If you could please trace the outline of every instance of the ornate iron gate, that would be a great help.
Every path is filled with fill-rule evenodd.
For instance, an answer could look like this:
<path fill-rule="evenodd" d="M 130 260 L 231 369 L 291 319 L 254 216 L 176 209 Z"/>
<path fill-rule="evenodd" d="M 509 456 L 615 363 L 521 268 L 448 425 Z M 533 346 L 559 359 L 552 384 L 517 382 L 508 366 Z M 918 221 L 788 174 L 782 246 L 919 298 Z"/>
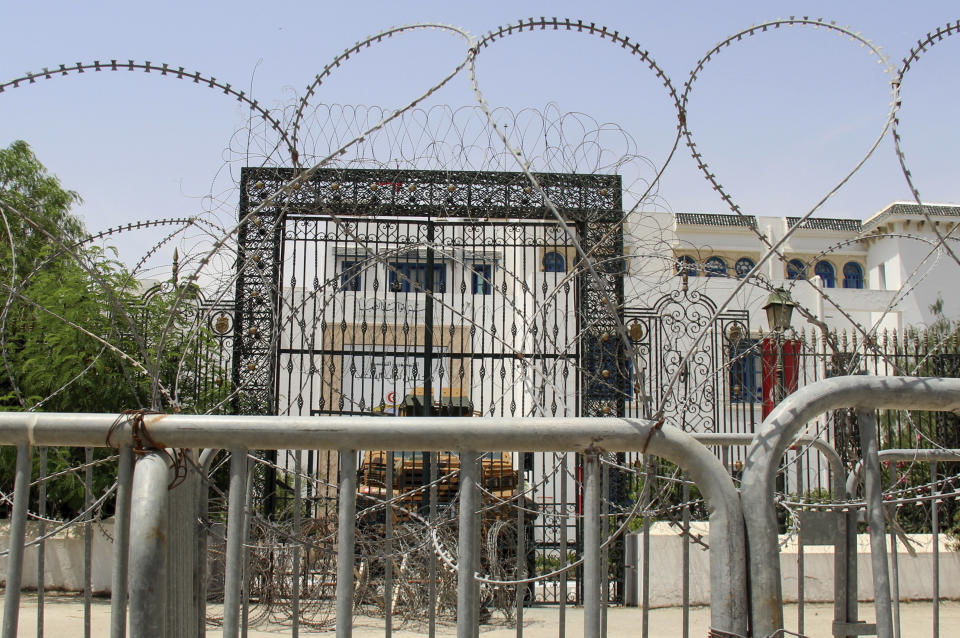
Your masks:
<path fill-rule="evenodd" d="M 624 415 L 624 350 L 614 335 L 617 319 L 607 309 L 623 307 L 623 244 L 620 176 L 543 174 L 535 176 L 564 218 L 559 224 L 523 174 L 384 170 L 322 170 L 299 175 L 292 169 L 246 168 L 242 171 L 236 300 L 234 373 L 238 414 L 373 414 L 397 411 L 403 402 L 449 405 L 470 402 L 475 415 Z M 535 522 L 536 566 L 546 569 L 564 559 L 560 547 L 578 542 L 573 519 L 578 495 L 574 461 L 543 455 L 520 455 L 539 514 Z M 334 486 L 339 464 L 335 453 L 315 452 L 307 456 L 305 471 Z M 600 277 L 583 276 L 573 241 L 575 236 Z M 319 511 L 335 499 L 335 489 L 318 488 L 311 496 Z M 268 511 L 277 485 L 274 474 L 267 473 L 264 494 Z M 543 587 L 539 597 L 556 600 L 560 588 Z"/>

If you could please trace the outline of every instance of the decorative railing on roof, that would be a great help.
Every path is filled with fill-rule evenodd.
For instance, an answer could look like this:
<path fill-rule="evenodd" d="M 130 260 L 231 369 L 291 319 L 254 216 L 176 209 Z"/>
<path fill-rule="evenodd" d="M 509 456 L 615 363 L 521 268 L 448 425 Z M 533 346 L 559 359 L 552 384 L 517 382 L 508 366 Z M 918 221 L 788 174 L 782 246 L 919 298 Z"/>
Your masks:
<path fill-rule="evenodd" d="M 695 225 L 757 228 L 757 220 L 755 216 L 746 216 L 730 214 L 690 213 L 678 213 L 676 217 L 678 224 L 685 225 Z"/>
<path fill-rule="evenodd" d="M 851 219 L 827 218 L 809 218 L 800 223 L 800 228 L 815 230 L 822 230 L 860 232 L 862 224 L 861 220 Z M 797 217 L 787 217 L 788 227 L 793 228 L 800 222 L 801 218 Z"/>

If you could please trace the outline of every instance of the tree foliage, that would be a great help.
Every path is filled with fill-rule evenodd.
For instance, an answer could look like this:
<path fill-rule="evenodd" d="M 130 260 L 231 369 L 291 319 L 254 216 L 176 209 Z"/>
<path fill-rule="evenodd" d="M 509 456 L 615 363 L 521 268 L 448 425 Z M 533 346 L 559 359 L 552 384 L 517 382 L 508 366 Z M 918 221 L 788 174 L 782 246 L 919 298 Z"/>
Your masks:
<path fill-rule="evenodd" d="M 0 410 L 36 410 L 66 412 L 115 412 L 137 408 L 200 410 L 196 374 L 206 334 L 197 323 L 196 307 L 190 303 L 195 291 L 178 289 L 142 298 L 137 282 L 112 251 L 86 242 L 84 225 L 71 209 L 81 198 L 50 175 L 25 142 L 19 141 L 0 151 L 0 294 L 3 306 L 0 315 Z M 49 514 L 63 518 L 75 516 L 84 506 L 83 465 L 86 459 L 84 449 L 50 448 L 47 473 L 63 472 L 62 476 L 47 483 Z M 12 447 L 0 449 L 0 492 L 12 490 L 16 451 Z M 101 494 L 116 479 L 114 462 L 95 465 L 94 494 Z M 99 448 L 94 453 L 94 460 L 106 459 L 113 451 Z M 176 298 L 183 297 L 188 302 L 175 312 Z M 157 379 L 168 393 L 154 392 Z M 34 477 L 38 471 L 39 457 L 34 454 Z"/>

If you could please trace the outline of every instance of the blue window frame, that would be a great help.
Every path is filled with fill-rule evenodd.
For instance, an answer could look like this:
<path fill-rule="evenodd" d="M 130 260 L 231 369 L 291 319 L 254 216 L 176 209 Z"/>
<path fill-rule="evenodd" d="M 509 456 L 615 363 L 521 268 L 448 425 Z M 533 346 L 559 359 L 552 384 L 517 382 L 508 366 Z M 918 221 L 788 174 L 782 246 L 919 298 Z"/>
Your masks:
<path fill-rule="evenodd" d="M 677 259 L 676 269 L 678 274 L 681 275 L 685 273 L 689 276 L 696 276 L 697 272 L 697 265 L 695 260 L 690 255 L 684 255 Z"/>
<path fill-rule="evenodd" d="M 862 289 L 864 286 L 863 270 L 859 263 L 853 262 L 849 262 L 844 265 L 843 271 L 844 277 L 843 287 L 846 288 Z"/>
<path fill-rule="evenodd" d="M 832 264 L 826 261 L 819 261 L 815 267 L 815 275 L 819 276 L 823 281 L 826 288 L 835 288 L 835 270 Z"/>
<path fill-rule="evenodd" d="M 471 269 L 471 286 L 472 294 L 480 294 L 484 295 L 491 294 L 493 289 L 492 274 L 492 264 L 474 264 Z"/>
<path fill-rule="evenodd" d="M 744 278 L 756 265 L 752 259 L 743 256 L 742 258 L 738 259 L 735 265 L 735 270 L 737 278 Z"/>
<path fill-rule="evenodd" d="M 394 292 L 424 292 L 427 288 L 426 282 L 427 264 L 420 262 L 390 262 L 389 267 L 389 289 Z M 434 264 L 433 289 L 435 293 L 446 293 L 446 269 L 444 264 Z"/>
<path fill-rule="evenodd" d="M 731 402 L 736 403 L 754 403 L 762 400 L 761 393 L 762 386 L 759 377 L 762 367 L 760 363 L 760 348 L 757 340 L 743 338 L 733 342 L 729 346 L 730 365 L 729 372 L 729 382 Z"/>
<path fill-rule="evenodd" d="M 722 258 L 714 256 L 707 259 L 704 266 L 705 275 L 708 277 L 719 277 L 726 276 L 727 272 L 727 268 L 726 264 Z"/>
<path fill-rule="evenodd" d="M 357 291 L 361 290 L 362 283 L 361 276 L 361 266 L 360 262 L 350 261 L 342 261 L 341 266 L 340 289 L 344 291 Z"/>
<path fill-rule="evenodd" d="M 542 262 L 544 272 L 566 272 L 566 265 L 564 256 L 559 252 L 555 251 L 545 252 Z"/>
<path fill-rule="evenodd" d="M 787 264 L 787 279 L 794 280 L 806 279 L 806 264 L 802 261 L 798 259 L 792 259 Z"/>

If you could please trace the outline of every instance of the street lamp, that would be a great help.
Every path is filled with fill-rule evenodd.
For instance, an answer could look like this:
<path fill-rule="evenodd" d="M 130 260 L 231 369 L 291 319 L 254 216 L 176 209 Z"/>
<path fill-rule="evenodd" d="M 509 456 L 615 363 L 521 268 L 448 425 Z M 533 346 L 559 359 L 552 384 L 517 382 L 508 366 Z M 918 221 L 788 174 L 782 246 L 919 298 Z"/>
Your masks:
<path fill-rule="evenodd" d="M 776 288 L 769 296 L 766 303 L 763 307 L 767 315 L 769 325 L 771 330 L 777 332 L 783 332 L 790 327 L 793 309 L 796 305 L 788 291 L 783 288 Z"/>

